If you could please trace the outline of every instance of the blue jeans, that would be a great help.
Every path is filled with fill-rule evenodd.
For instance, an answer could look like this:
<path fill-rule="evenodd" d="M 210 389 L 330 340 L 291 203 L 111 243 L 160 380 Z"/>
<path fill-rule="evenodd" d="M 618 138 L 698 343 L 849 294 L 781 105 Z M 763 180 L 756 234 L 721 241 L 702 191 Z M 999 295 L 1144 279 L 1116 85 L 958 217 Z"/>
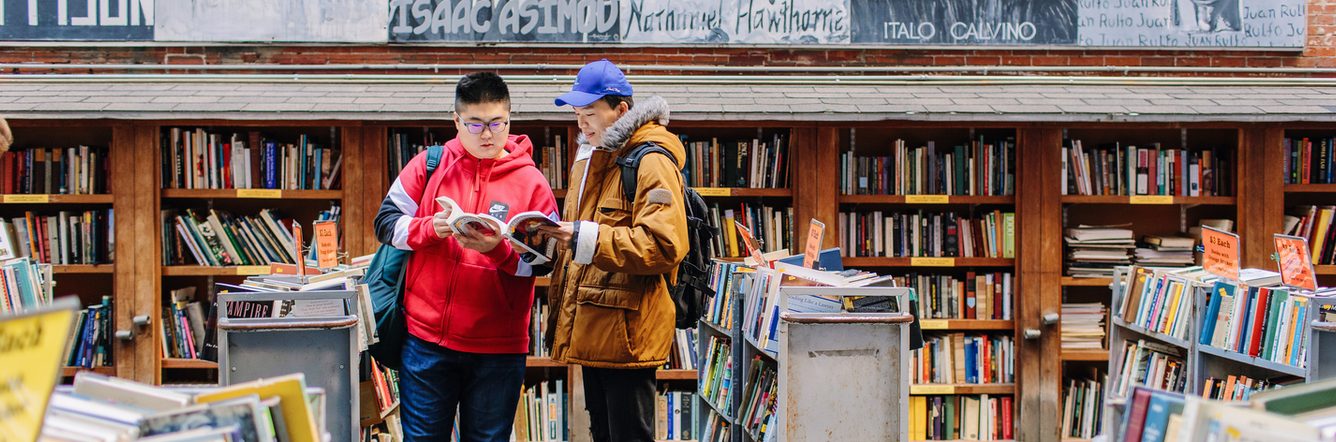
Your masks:
<path fill-rule="evenodd" d="M 400 374 L 400 389 L 402 428 L 406 441 L 450 441 L 457 407 L 459 412 L 460 442 L 473 442 L 508 441 L 512 430 L 525 372 L 525 354 L 479 354 L 454 351 L 409 335 L 403 350 L 403 369 Z"/>

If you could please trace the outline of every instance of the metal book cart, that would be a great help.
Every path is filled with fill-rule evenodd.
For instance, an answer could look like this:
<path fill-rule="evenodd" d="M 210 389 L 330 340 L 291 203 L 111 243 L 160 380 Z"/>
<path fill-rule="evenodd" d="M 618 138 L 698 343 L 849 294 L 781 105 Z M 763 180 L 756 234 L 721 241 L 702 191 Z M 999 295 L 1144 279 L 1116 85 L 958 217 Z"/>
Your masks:
<path fill-rule="evenodd" d="M 329 433 L 336 440 L 357 440 L 359 435 L 357 376 L 359 358 L 357 329 L 358 315 L 355 291 L 309 291 L 291 292 L 220 293 L 217 298 L 218 324 L 219 378 L 222 386 L 298 372 L 304 373 L 308 386 L 325 390 Z M 343 304 L 341 309 L 325 309 L 316 315 L 256 318 L 227 318 L 227 304 L 233 302 L 272 302 L 290 300 L 296 302 L 325 301 L 325 305 Z"/>

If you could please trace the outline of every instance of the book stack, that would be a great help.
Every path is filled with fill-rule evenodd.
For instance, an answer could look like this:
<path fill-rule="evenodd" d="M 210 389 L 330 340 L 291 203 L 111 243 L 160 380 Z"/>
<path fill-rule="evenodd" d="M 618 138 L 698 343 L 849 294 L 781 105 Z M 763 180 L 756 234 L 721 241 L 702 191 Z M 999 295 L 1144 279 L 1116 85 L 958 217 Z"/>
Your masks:
<path fill-rule="evenodd" d="M 981 137 L 967 145 L 938 148 L 933 140 L 919 147 L 912 147 L 904 140 L 896 139 L 888 156 L 857 156 L 852 152 L 840 153 L 842 194 L 911 195 L 971 195 L 980 196 L 1011 195 L 1015 192 L 1014 159 L 1016 142 L 1012 138 L 990 143 Z"/>
<path fill-rule="evenodd" d="M 1008 320 L 1012 319 L 1012 304 L 1014 285 L 1014 279 L 1011 273 L 977 273 L 969 271 L 961 279 L 951 275 L 911 273 L 907 275 L 894 277 L 895 286 L 913 288 L 919 299 L 917 317 L 924 319 L 967 319 Z"/>
<path fill-rule="evenodd" d="M 569 398 L 563 380 L 558 379 L 553 381 L 542 381 L 534 385 L 523 386 L 519 405 L 514 424 L 514 440 L 520 441 L 543 442 L 557 440 L 569 440 L 568 419 Z"/>
<path fill-rule="evenodd" d="M 1103 303 L 1063 303 L 1061 307 L 1061 347 L 1065 350 L 1102 350 L 1106 348 L 1104 342 L 1106 334 L 1105 320 L 1107 309 Z"/>
<path fill-rule="evenodd" d="M 874 211 L 866 213 L 845 212 L 839 213 L 841 247 L 852 257 L 968 257 L 1015 258 L 1015 217 L 1013 212 L 992 211 L 983 213 L 974 218 L 954 213 L 936 213 L 921 211 L 906 213 Z"/>
<path fill-rule="evenodd" d="M 65 363 L 68 367 L 83 367 L 87 368 L 113 366 L 114 362 L 111 349 L 112 323 L 112 308 L 110 296 L 103 296 L 100 304 L 90 306 L 79 312 L 75 326 L 70 337 L 70 353 Z"/>
<path fill-rule="evenodd" d="M 534 148 L 534 162 L 547 179 L 551 189 L 564 189 L 568 187 L 566 176 L 570 168 L 570 162 L 568 156 L 568 146 L 564 145 L 562 135 L 554 135 L 553 143 Z"/>
<path fill-rule="evenodd" d="M 909 438 L 913 440 L 1009 440 L 1014 438 L 1014 399 L 1009 396 L 992 396 L 988 395 L 972 396 L 910 396 L 909 401 L 910 409 Z"/>
<path fill-rule="evenodd" d="M 758 441 L 770 440 L 776 431 L 775 425 L 778 389 L 778 375 L 773 364 L 768 362 L 759 355 L 753 357 L 748 372 L 748 382 L 743 392 L 742 403 L 739 419 L 739 424 L 745 432 L 753 436 L 753 440 Z"/>
<path fill-rule="evenodd" d="M 680 329 L 676 330 L 666 369 L 681 370 L 697 370 L 697 363 L 696 346 L 698 338 L 695 329 Z"/>
<path fill-rule="evenodd" d="M 1311 139 L 1307 137 L 1299 138 L 1285 138 L 1283 142 L 1284 158 L 1283 165 L 1285 184 L 1329 184 L 1336 183 L 1336 167 L 1332 165 L 1336 160 L 1336 156 L 1333 152 L 1334 139 L 1330 137 Z"/>
<path fill-rule="evenodd" d="M 782 250 L 791 250 L 793 245 L 793 207 L 780 207 L 742 203 L 732 208 L 718 204 L 711 205 L 710 214 L 715 225 L 720 227 L 723 234 L 716 236 L 714 247 L 720 257 L 743 257 L 748 256 L 744 240 L 734 225 L 735 221 L 747 227 L 763 252 Z"/>
<path fill-rule="evenodd" d="M 1228 401 L 1247 401 L 1255 394 L 1275 387 L 1270 381 L 1252 378 L 1242 375 L 1229 375 L 1223 378 L 1207 377 L 1200 391 L 1203 398 Z"/>
<path fill-rule="evenodd" d="M 1073 438 L 1090 439 L 1101 432 L 1104 412 L 1104 395 L 1103 386 L 1107 380 L 1107 376 L 1102 376 L 1101 380 L 1083 379 L 1069 379 L 1068 383 L 1063 392 L 1063 415 L 1061 433 L 1062 438 Z"/>
<path fill-rule="evenodd" d="M 191 209 L 181 211 L 167 210 L 163 212 L 164 234 L 163 260 L 165 265 L 193 264 L 211 266 L 263 265 L 274 263 L 296 264 L 296 248 L 291 229 L 293 221 L 272 209 L 261 209 L 257 216 L 238 216 L 222 210 L 209 209 L 205 212 Z"/>
<path fill-rule="evenodd" d="M 10 151 L 4 155 L 0 155 L 0 194 L 105 194 L 110 192 L 108 185 L 107 149 L 103 147 L 78 146 L 66 148 L 36 148 Z"/>
<path fill-rule="evenodd" d="M 24 217 L 16 217 L 9 220 L 0 219 L 0 258 L 31 257 L 36 261 L 60 265 L 91 264 L 108 264 L 114 260 L 114 216 L 111 209 L 78 212 L 60 211 L 54 216 L 42 216 L 30 211 L 24 212 Z"/>
<path fill-rule="evenodd" d="M 1308 326 L 1307 321 L 1309 310 L 1318 308 L 1311 294 L 1293 293 L 1287 288 L 1237 285 L 1226 281 L 1216 281 L 1212 287 L 1202 317 L 1201 334 L 1198 338 L 1199 344 L 1261 358 L 1269 361 L 1301 368 L 1306 366 L 1307 356 Z"/>
<path fill-rule="evenodd" d="M 1012 383 L 1015 379 L 1015 366 L 1014 362 L 1015 346 L 1010 335 L 969 335 L 961 333 L 952 333 L 933 336 L 925 336 L 923 348 L 913 351 L 911 382 L 922 384 L 983 384 Z"/>
<path fill-rule="evenodd" d="M 1197 241 L 1193 238 L 1180 236 L 1146 235 L 1142 239 L 1144 246 L 1136 248 L 1134 252 L 1135 262 L 1140 265 L 1158 267 L 1175 267 L 1190 266 L 1195 264 L 1194 249 Z"/>
<path fill-rule="evenodd" d="M 355 291 L 356 314 L 359 318 L 356 331 L 360 351 L 365 351 L 369 345 L 378 342 L 375 316 L 369 288 L 361 279 L 366 270 L 365 260 L 359 260 L 359 265 L 341 265 L 322 271 L 307 263 L 307 274 L 304 278 L 296 276 L 296 265 L 271 264 L 272 275 L 250 276 L 239 285 L 216 283 L 221 292 L 293 292 L 327 290 Z M 349 315 L 350 308 L 340 299 L 318 299 L 296 300 L 289 299 L 269 302 L 241 301 L 227 303 L 228 318 L 326 317 Z"/>
<path fill-rule="evenodd" d="M 170 302 L 164 303 L 162 319 L 162 341 L 163 357 L 170 358 L 216 360 L 215 328 L 212 304 L 206 299 L 202 302 L 196 295 L 196 287 L 191 286 L 170 291 Z"/>
<path fill-rule="evenodd" d="M 0 314 L 21 312 L 49 304 L 53 301 L 53 293 L 54 283 L 51 265 L 37 263 L 28 258 L 15 258 L 0 261 Z"/>
<path fill-rule="evenodd" d="M 1157 142 L 1148 147 L 1126 146 L 1116 143 L 1090 148 L 1085 147 L 1080 140 L 1065 140 L 1062 155 L 1062 188 L 1065 195 L 1168 195 L 1189 197 L 1206 196 L 1227 196 L 1231 194 L 1233 179 L 1230 164 L 1220 151 L 1213 149 L 1197 150 L 1162 148 Z"/>
<path fill-rule="evenodd" d="M 725 338 L 711 337 L 707 348 L 705 361 L 703 366 L 706 370 L 698 381 L 699 385 L 698 392 L 701 398 L 708 402 L 714 410 L 727 410 L 731 403 L 733 385 L 731 385 L 732 373 L 731 341 Z"/>
<path fill-rule="evenodd" d="M 1149 331 L 1164 334 L 1183 341 L 1187 340 L 1195 288 L 1206 275 L 1199 267 L 1170 270 L 1158 270 L 1154 271 L 1141 267 L 1134 267 L 1128 273 L 1128 279 L 1125 283 L 1126 291 L 1119 306 L 1115 306 L 1117 315 L 1125 323 Z"/>
<path fill-rule="evenodd" d="M 1149 341 L 1139 340 L 1134 342 L 1125 340 L 1121 355 L 1122 366 L 1113 384 L 1117 397 L 1126 397 L 1133 386 L 1139 385 L 1157 389 L 1179 392 L 1184 391 L 1187 381 L 1188 373 L 1185 368 L 1183 351 L 1177 348 Z"/>
<path fill-rule="evenodd" d="M 1132 264 L 1130 251 L 1135 248 L 1134 233 L 1129 228 L 1114 226 L 1092 226 L 1082 225 L 1075 228 L 1067 228 L 1064 240 L 1068 247 L 1068 275 L 1074 277 L 1112 277 L 1114 267 Z"/>
<path fill-rule="evenodd" d="M 162 146 L 162 182 L 165 188 L 182 189 L 263 189 L 320 190 L 337 188 L 342 159 L 341 149 L 318 146 L 313 138 L 303 134 L 291 143 L 281 143 L 253 131 L 245 133 L 211 133 L 203 129 L 172 128 L 165 136 Z"/>
<path fill-rule="evenodd" d="M 696 410 L 694 406 L 694 397 L 692 392 L 686 391 L 666 391 L 656 395 L 655 406 L 655 441 L 694 441 L 694 433 L 693 429 Z"/>
<path fill-rule="evenodd" d="M 772 188 L 787 188 L 789 184 L 789 159 L 788 137 L 783 134 L 775 134 L 769 137 L 747 140 L 721 141 L 716 137 L 709 140 L 691 141 L 684 140 L 687 156 L 686 164 L 683 170 L 687 185 L 691 187 Z"/>
<path fill-rule="evenodd" d="M 216 388 L 206 388 L 192 394 L 81 371 L 75 378 L 73 387 L 61 389 L 51 395 L 41 432 L 41 440 L 80 441 L 136 440 L 155 441 L 246 441 L 271 442 L 282 440 L 320 440 L 324 432 L 324 394 L 307 392 L 304 376 L 300 373 Z"/>
<path fill-rule="evenodd" d="M 1126 417 L 1120 427 L 1124 440 L 1203 441 L 1223 440 L 1293 442 L 1306 441 L 1331 441 L 1336 433 L 1336 425 L 1331 416 L 1336 413 L 1336 404 L 1332 400 L 1336 387 L 1331 379 L 1254 393 L 1245 407 L 1232 401 L 1190 396 L 1144 388 L 1137 388 L 1128 404 Z"/>

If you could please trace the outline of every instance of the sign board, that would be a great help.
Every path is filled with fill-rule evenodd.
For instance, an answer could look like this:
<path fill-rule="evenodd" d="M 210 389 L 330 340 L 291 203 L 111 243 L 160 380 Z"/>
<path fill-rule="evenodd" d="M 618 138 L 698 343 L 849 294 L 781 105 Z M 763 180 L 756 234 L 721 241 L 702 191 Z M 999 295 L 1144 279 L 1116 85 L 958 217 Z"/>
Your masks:
<path fill-rule="evenodd" d="M 61 366 L 66 356 L 70 333 L 79 307 L 77 298 L 70 297 L 61 299 L 44 308 L 11 316 L 0 316 L 0 440 L 27 441 L 37 440 L 50 396 L 61 375 Z"/>
<path fill-rule="evenodd" d="M 815 219 L 811 219 L 809 225 L 809 229 L 807 237 L 802 266 L 806 268 L 814 268 L 818 261 L 824 237 L 825 224 Z"/>
<path fill-rule="evenodd" d="M 317 267 L 327 269 L 337 266 L 338 262 L 338 235 L 336 223 L 331 221 L 316 222 L 313 227 L 315 240 L 315 244 L 318 264 Z"/>
<path fill-rule="evenodd" d="M 1315 291 L 1317 287 L 1316 276 L 1306 238 L 1294 236 L 1275 234 L 1274 239 L 1274 244 L 1277 256 L 1279 270 L 1283 285 Z"/>
<path fill-rule="evenodd" d="M 1203 261 L 1203 268 L 1209 272 L 1224 278 L 1237 281 L 1239 277 L 1240 261 L 1240 247 L 1238 235 L 1203 225 L 1202 234 L 1202 240 L 1204 248 Z"/>
<path fill-rule="evenodd" d="M 743 224 L 735 220 L 735 227 L 744 240 L 744 244 L 752 258 L 760 265 L 766 267 L 772 267 L 769 260 L 762 254 L 760 247 L 757 241 L 753 236 L 750 230 Z"/>

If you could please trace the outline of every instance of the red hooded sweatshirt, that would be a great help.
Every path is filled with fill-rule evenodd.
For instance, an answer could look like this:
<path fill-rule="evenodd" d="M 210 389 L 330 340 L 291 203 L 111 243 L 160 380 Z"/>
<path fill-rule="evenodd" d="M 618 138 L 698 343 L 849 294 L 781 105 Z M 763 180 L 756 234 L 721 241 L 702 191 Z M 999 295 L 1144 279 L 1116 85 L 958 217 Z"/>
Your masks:
<path fill-rule="evenodd" d="M 440 196 L 451 197 L 468 213 L 485 213 L 507 221 L 515 214 L 536 210 L 557 220 L 557 205 L 547 181 L 532 160 L 532 145 L 527 136 L 511 136 L 507 139 L 505 156 L 497 159 L 479 159 L 468 153 L 456 138 L 446 144 L 439 165 L 430 178 L 426 176 L 426 153 L 419 154 L 407 164 L 389 191 L 376 218 L 377 237 L 383 242 L 404 250 L 414 251 L 406 266 L 404 302 L 408 330 L 413 336 L 456 351 L 476 353 L 528 353 L 529 324 L 534 288 L 534 277 L 548 273 L 551 267 L 529 265 L 534 257 L 519 255 L 506 239 L 487 254 L 464 248 L 453 238 L 438 238 L 432 226 L 432 216 L 441 210 L 435 199 Z"/>

